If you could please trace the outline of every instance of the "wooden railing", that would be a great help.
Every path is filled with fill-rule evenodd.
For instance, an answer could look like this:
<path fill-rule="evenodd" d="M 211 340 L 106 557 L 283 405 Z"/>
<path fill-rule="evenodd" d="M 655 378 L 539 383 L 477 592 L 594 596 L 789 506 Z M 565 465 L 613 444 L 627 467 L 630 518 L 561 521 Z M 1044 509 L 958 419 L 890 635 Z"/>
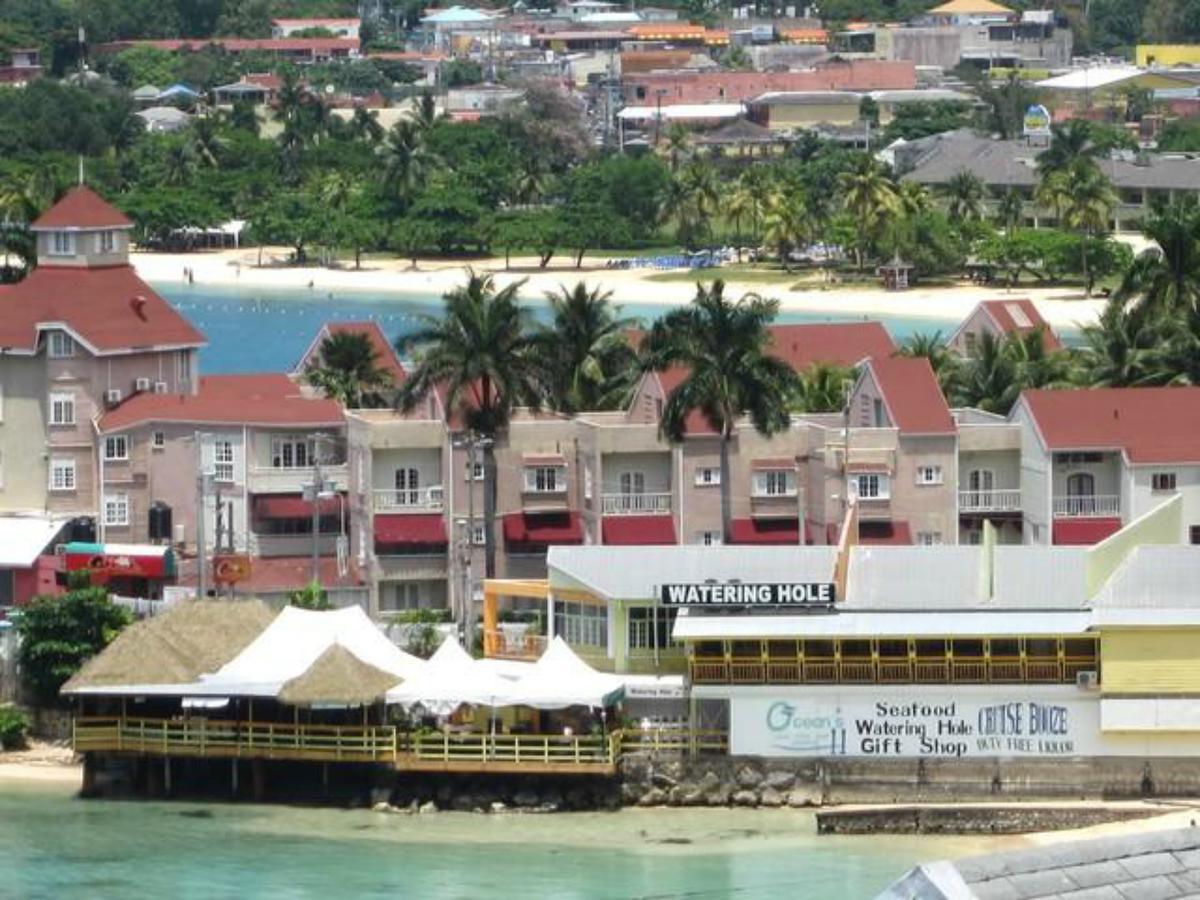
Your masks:
<path fill-rule="evenodd" d="M 703 753 L 728 753 L 728 732 L 719 730 L 703 730 L 681 727 L 673 728 L 631 729 L 620 732 L 619 737 L 620 753 L 652 753 L 667 752 L 696 754 Z"/>
<path fill-rule="evenodd" d="M 733 658 L 695 658 L 690 661 L 690 680 L 696 684 L 802 684 L 863 683 L 898 684 L 918 683 L 931 684 L 967 683 L 1074 683 L 1079 672 L 1096 670 L 1099 664 L 1095 658 L 973 658 L 857 659 Z"/>

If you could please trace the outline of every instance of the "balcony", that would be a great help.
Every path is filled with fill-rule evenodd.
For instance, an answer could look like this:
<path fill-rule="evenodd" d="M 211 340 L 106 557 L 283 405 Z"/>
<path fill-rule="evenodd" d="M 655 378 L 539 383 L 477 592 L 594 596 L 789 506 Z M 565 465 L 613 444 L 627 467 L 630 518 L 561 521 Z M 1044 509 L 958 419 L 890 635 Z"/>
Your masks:
<path fill-rule="evenodd" d="M 250 555 L 267 558 L 272 557 L 284 557 L 307 556 L 313 552 L 313 534 L 264 534 L 249 532 L 247 543 L 247 549 Z M 336 552 L 338 534 L 323 532 L 318 535 L 317 548 L 318 556 L 334 556 Z"/>
<path fill-rule="evenodd" d="M 313 466 L 299 467 L 274 467 L 250 466 L 248 472 L 248 490 L 252 493 L 300 493 L 304 485 L 312 483 L 314 474 Z M 320 468 L 322 479 L 334 483 L 343 489 L 348 483 L 348 467 L 345 462 L 322 464 Z"/>
<path fill-rule="evenodd" d="M 417 489 L 377 489 L 373 491 L 373 508 L 376 513 L 403 513 L 408 512 L 417 513 L 440 512 L 443 508 L 443 487 L 438 485 Z"/>
<path fill-rule="evenodd" d="M 1118 517 L 1120 513 L 1120 498 L 1115 495 L 1081 495 L 1077 496 L 1057 496 L 1053 498 L 1052 510 L 1054 518 L 1077 518 Z"/>
<path fill-rule="evenodd" d="M 961 514 L 984 513 L 1021 513 L 1021 490 L 1017 489 L 1001 489 L 966 491 L 959 491 L 959 509 Z"/>
<path fill-rule="evenodd" d="M 671 513 L 671 493 L 611 493 L 602 495 L 602 514 L 606 516 L 623 515 L 662 515 Z"/>

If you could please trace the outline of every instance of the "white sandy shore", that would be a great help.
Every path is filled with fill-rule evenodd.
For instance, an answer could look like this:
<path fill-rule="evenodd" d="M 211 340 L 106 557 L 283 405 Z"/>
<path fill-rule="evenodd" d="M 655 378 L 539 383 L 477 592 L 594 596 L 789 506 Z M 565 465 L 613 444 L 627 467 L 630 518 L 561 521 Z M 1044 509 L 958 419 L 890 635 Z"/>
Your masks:
<path fill-rule="evenodd" d="M 360 290 L 424 296 L 439 295 L 462 282 L 467 266 L 461 262 L 421 261 L 414 271 L 407 260 L 366 260 L 362 269 L 345 268 L 257 266 L 257 248 L 181 254 L 133 253 L 132 261 L 142 279 L 159 283 L 184 283 L 185 268 L 192 271 L 195 284 L 304 289 L 323 292 Z M 785 310 L 843 316 L 893 316 L 961 320 L 980 300 L 1027 296 L 1035 301 L 1044 318 L 1055 328 L 1072 328 L 1096 320 L 1104 302 L 1082 299 L 1077 289 L 1023 289 L 1009 294 L 1004 288 L 967 285 L 945 288 L 920 288 L 898 293 L 869 288 L 848 288 L 791 290 L 787 281 L 774 284 L 729 281 L 729 289 L 736 294 L 752 291 L 777 298 Z M 555 259 L 547 270 L 538 269 L 534 258 L 512 258 L 513 271 L 505 271 L 503 258 L 473 262 L 474 270 L 494 272 L 501 286 L 525 277 L 525 296 L 533 298 L 581 279 L 605 286 L 620 303 L 685 304 L 695 295 L 692 281 L 660 282 L 647 280 L 652 270 L 613 270 L 589 265 L 587 259 L 582 270 L 576 270 L 567 260 Z M 279 247 L 263 250 L 264 263 L 285 258 L 287 251 Z M 719 277 L 720 269 L 704 270 L 702 278 Z"/>

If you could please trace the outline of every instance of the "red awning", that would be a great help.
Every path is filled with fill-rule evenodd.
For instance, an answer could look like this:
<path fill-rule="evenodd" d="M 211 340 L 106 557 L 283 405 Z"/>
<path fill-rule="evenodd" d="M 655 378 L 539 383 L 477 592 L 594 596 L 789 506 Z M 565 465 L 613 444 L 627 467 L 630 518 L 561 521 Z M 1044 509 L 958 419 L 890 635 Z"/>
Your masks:
<path fill-rule="evenodd" d="M 873 521 L 865 522 L 859 521 L 859 545 L 912 545 L 912 539 L 909 524 L 905 521 Z"/>
<path fill-rule="evenodd" d="M 602 521 L 602 542 L 607 545 L 672 545 L 676 543 L 676 538 L 673 518 L 669 514 L 660 516 L 627 516 L 605 517 Z"/>
<path fill-rule="evenodd" d="M 1115 517 L 1101 518 L 1069 519 L 1054 521 L 1053 526 L 1053 544 L 1058 545 L 1091 545 L 1099 542 L 1110 536 L 1121 528 L 1121 520 Z"/>
<path fill-rule="evenodd" d="M 800 538 L 799 520 L 795 518 L 763 519 L 745 518 L 747 519 L 733 519 L 730 526 L 730 535 L 732 544 L 759 544 L 798 545 Z"/>
<path fill-rule="evenodd" d="M 299 495 L 287 494 L 285 495 L 257 495 L 252 502 L 255 519 L 300 519 L 311 518 L 313 511 L 313 504 Z M 320 516 L 332 516 L 340 514 L 341 504 L 336 497 L 320 498 L 318 504 Z"/>
<path fill-rule="evenodd" d="M 578 512 L 563 512 L 531 513 L 515 513 L 504 516 L 503 530 L 506 544 L 515 545 L 583 544 L 582 524 Z"/>
<path fill-rule="evenodd" d="M 374 519 L 374 537 L 376 546 L 415 545 L 447 545 L 448 539 L 445 522 L 441 514 L 404 514 L 376 515 Z"/>

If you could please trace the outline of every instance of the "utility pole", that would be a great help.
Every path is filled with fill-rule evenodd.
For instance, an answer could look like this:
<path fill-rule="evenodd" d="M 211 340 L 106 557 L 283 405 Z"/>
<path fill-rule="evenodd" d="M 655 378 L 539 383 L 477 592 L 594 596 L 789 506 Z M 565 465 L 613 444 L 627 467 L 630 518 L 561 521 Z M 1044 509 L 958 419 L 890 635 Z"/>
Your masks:
<path fill-rule="evenodd" d="M 463 625 L 464 642 L 469 651 L 472 646 L 473 630 L 473 576 L 475 505 L 474 501 L 476 461 L 476 437 L 472 431 L 467 437 L 468 465 L 468 518 L 465 545 L 465 574 L 462 595 L 460 599 L 461 614 Z"/>
<path fill-rule="evenodd" d="M 320 444 L 325 435 L 315 434 L 312 439 L 313 480 L 311 497 L 312 505 L 312 542 L 311 581 L 320 586 L 319 568 L 320 495 L 323 485 L 320 464 Z"/>

